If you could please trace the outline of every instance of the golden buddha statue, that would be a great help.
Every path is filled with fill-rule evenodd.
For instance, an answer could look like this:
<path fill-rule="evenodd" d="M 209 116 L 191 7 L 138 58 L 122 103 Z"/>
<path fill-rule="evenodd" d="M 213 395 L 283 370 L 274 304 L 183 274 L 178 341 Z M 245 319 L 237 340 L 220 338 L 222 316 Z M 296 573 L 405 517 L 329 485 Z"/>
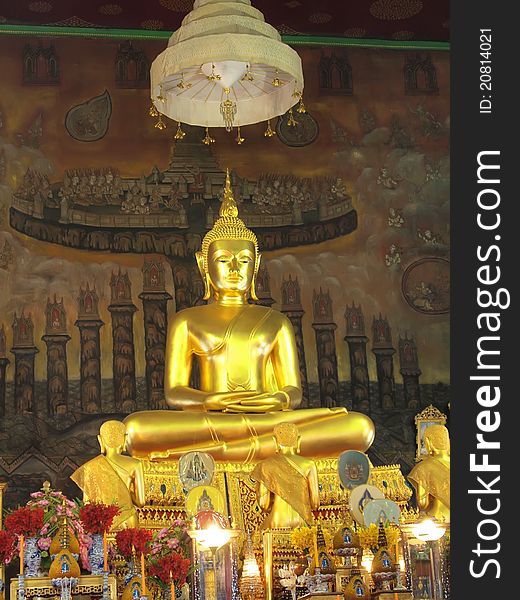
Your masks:
<path fill-rule="evenodd" d="M 298 426 L 301 437 L 300 455 L 310 457 L 335 457 L 345 449 L 367 450 L 374 439 L 374 426 L 370 418 L 360 413 L 348 413 L 344 407 L 295 410 L 302 400 L 297 350 L 292 324 L 284 314 L 270 308 L 249 303 L 249 298 L 256 300 L 255 281 L 261 259 L 256 236 L 238 216 L 238 209 L 233 196 L 228 172 L 219 218 L 203 240 L 201 249 L 196 256 L 205 287 L 205 298 L 210 304 L 189 308 L 178 312 L 168 326 L 165 375 L 165 395 L 169 406 L 183 412 L 159 410 L 136 412 L 125 419 L 128 436 L 128 448 L 133 457 L 153 459 L 178 458 L 187 451 L 196 450 L 207 452 L 216 460 L 236 462 L 258 461 L 274 454 L 276 447 L 272 432 L 277 423 L 292 422 Z M 189 387 L 193 360 L 198 362 L 200 373 L 200 390 Z"/>
<path fill-rule="evenodd" d="M 136 510 L 134 505 L 141 506 L 145 505 L 145 497 L 144 474 L 141 461 L 132 457 L 123 455 L 126 443 L 126 429 L 123 422 L 112 420 L 102 423 L 98 437 L 101 454 L 82 465 L 71 475 L 71 479 L 78 485 L 83 492 L 83 502 L 90 500 L 107 504 L 115 504 L 120 508 L 120 512 L 114 519 L 111 529 L 115 530 L 125 527 L 138 527 L 138 520 Z"/>
<path fill-rule="evenodd" d="M 274 432 L 278 453 L 258 463 L 251 474 L 251 478 L 256 481 L 257 487 L 258 504 L 265 511 L 270 511 L 262 525 L 262 529 L 285 528 L 293 528 L 312 524 L 314 520 L 312 511 L 319 507 L 319 490 L 317 469 L 314 460 L 296 455 L 299 438 L 298 428 L 293 423 L 281 423 L 274 428 Z"/>
<path fill-rule="evenodd" d="M 450 444 L 449 433 L 445 425 L 431 425 L 424 430 L 424 444 L 429 456 L 424 459 L 413 468 L 408 477 L 415 489 L 419 509 L 428 515 L 442 521 L 449 522 L 450 518 Z"/>
<path fill-rule="evenodd" d="M 317 468 L 313 460 L 298 455 L 299 432 L 297 426 L 291 423 L 280 423 L 274 427 L 274 436 L 277 448 L 277 454 L 260 461 L 251 473 L 251 478 L 256 481 L 256 492 L 260 508 L 268 513 L 262 524 L 265 573 L 266 600 L 271 600 L 273 596 L 272 574 L 273 558 L 273 546 L 272 529 L 293 528 L 312 524 L 314 520 L 312 511 L 319 507 L 319 489 Z"/>

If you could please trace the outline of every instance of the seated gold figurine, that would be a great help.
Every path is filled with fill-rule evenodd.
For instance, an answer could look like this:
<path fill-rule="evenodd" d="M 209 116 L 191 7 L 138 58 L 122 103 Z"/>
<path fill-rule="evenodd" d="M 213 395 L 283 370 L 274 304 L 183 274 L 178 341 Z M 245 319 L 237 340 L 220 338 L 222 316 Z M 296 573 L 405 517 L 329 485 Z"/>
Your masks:
<path fill-rule="evenodd" d="M 133 456 L 154 459 L 176 458 L 191 450 L 207 452 L 216 460 L 236 462 L 258 461 L 274 454 L 276 449 L 272 431 L 279 422 L 293 422 L 298 426 L 301 437 L 301 455 L 309 457 L 334 457 L 345 449 L 367 450 L 374 439 L 374 426 L 370 418 L 360 413 L 348 413 L 344 407 L 294 410 L 300 404 L 302 396 L 297 350 L 292 324 L 285 315 L 271 308 L 249 303 L 249 297 L 256 301 L 255 280 L 261 259 L 256 236 L 238 216 L 238 210 L 232 192 L 228 173 L 219 218 L 203 239 L 201 251 L 195 255 L 205 284 L 205 297 L 211 303 L 179 311 L 169 325 L 166 350 L 165 395 L 170 407 L 181 411 L 144 411 L 131 414 L 125 420 L 128 436 L 128 449 Z M 189 387 L 193 360 L 198 362 L 200 374 L 200 390 Z"/>
<path fill-rule="evenodd" d="M 103 423 L 100 428 L 98 439 L 101 450 L 101 454 L 82 465 L 71 475 L 71 479 L 78 485 L 83 492 L 83 502 L 93 501 L 117 505 L 120 509 L 120 514 L 115 517 L 111 529 L 119 529 L 123 527 L 138 527 L 138 519 L 135 506 L 144 506 L 145 500 L 144 474 L 140 460 L 121 454 L 125 450 L 126 436 L 125 425 L 119 421 L 111 420 Z"/>
<path fill-rule="evenodd" d="M 450 521 L 450 444 L 449 433 L 446 427 L 442 425 L 431 425 L 425 429 L 424 438 L 425 447 L 429 455 L 415 466 L 408 476 L 415 489 L 419 509 L 431 517 L 448 522 Z"/>

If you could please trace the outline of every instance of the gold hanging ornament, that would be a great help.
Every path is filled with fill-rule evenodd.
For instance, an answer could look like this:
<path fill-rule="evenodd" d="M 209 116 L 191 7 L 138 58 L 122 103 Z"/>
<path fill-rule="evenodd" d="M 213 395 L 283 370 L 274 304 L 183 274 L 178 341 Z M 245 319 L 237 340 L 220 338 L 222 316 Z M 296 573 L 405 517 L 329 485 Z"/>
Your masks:
<path fill-rule="evenodd" d="M 153 100 L 149 109 L 149 116 L 153 118 L 158 117 L 159 115 L 159 114 L 153 102 Z"/>
<path fill-rule="evenodd" d="M 178 122 L 177 127 L 176 134 L 175 132 L 174 139 L 177 140 L 183 140 L 186 134 L 182 129 L 181 124 L 182 123 Z"/>
<path fill-rule="evenodd" d="M 215 143 L 215 139 L 210 135 L 208 126 L 205 129 L 205 136 L 203 140 L 202 140 L 204 144 L 208 146 L 211 144 Z"/>
<path fill-rule="evenodd" d="M 180 89 L 190 89 L 192 86 L 192 84 L 184 81 L 184 73 L 182 73 L 180 82 L 178 83 L 176 87 Z"/>
<path fill-rule="evenodd" d="M 290 108 L 289 111 L 289 116 L 287 124 L 289 127 L 293 127 L 297 126 L 298 122 L 294 119 L 294 116 L 292 108 Z"/>
<path fill-rule="evenodd" d="M 282 84 L 282 82 L 279 77 L 278 78 L 279 73 L 278 69 L 277 69 L 274 77 L 271 83 L 273 87 L 280 87 Z"/>
<path fill-rule="evenodd" d="M 223 117 L 226 131 L 230 132 L 233 127 L 233 121 L 235 116 L 237 112 L 237 104 L 228 98 L 221 103 L 220 108 L 221 113 Z"/>
<path fill-rule="evenodd" d="M 158 116 L 158 120 L 155 124 L 154 126 L 155 128 L 160 130 L 161 131 L 165 129 L 166 128 L 166 124 L 163 122 L 162 118 L 162 114 L 159 113 Z"/>
<path fill-rule="evenodd" d="M 157 100 L 161 101 L 160 102 L 164 103 L 166 102 L 166 98 L 163 95 L 163 93 L 162 86 L 161 86 L 159 94 L 157 96 Z"/>
<path fill-rule="evenodd" d="M 246 72 L 242 78 L 242 81 L 254 81 L 254 76 L 251 71 L 251 65 L 248 63 L 247 65 Z"/>
<path fill-rule="evenodd" d="M 238 126 L 237 131 L 237 136 L 235 139 L 238 145 L 242 145 L 245 140 L 246 139 L 241 136 L 241 131 L 240 126 Z"/>
<path fill-rule="evenodd" d="M 297 112 L 301 114 L 305 114 L 307 111 L 302 97 L 301 97 L 297 108 Z"/>
<path fill-rule="evenodd" d="M 276 132 L 272 129 L 270 120 L 268 120 L 267 123 L 267 127 L 264 133 L 264 136 L 268 138 L 271 138 L 276 135 Z"/>
<path fill-rule="evenodd" d="M 207 79 L 212 82 L 220 81 L 221 79 L 221 75 L 215 73 L 215 66 L 213 63 L 212 66 L 211 74 L 207 75 Z"/>

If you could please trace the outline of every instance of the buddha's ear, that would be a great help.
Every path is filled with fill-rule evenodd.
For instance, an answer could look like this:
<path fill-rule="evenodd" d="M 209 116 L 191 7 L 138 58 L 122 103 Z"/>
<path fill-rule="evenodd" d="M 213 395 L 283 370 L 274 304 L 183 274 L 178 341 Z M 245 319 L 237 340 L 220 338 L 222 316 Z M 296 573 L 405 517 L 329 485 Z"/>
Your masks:
<path fill-rule="evenodd" d="M 196 251 L 195 255 L 198 267 L 203 281 L 204 287 L 204 293 L 203 300 L 208 300 L 211 296 L 211 291 L 209 279 L 209 275 L 206 270 L 204 263 L 204 257 L 202 251 Z"/>
<path fill-rule="evenodd" d="M 97 437 L 99 445 L 100 445 L 100 450 L 102 454 L 105 454 L 106 450 L 105 445 L 100 434 Z"/>
<path fill-rule="evenodd" d="M 258 299 L 256 291 L 256 277 L 259 270 L 261 260 L 262 256 L 259 252 L 256 258 L 255 265 L 255 269 L 252 281 L 250 293 L 251 297 L 254 301 L 258 301 Z"/>
<path fill-rule="evenodd" d="M 195 256 L 199 270 L 204 280 L 205 276 L 204 259 L 203 255 L 201 251 L 195 251 Z"/>

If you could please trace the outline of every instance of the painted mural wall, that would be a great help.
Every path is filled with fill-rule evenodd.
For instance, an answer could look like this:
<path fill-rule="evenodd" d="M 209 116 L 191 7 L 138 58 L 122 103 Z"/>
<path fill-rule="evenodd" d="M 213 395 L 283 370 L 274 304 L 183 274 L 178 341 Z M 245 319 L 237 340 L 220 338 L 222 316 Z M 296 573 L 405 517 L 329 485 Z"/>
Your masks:
<path fill-rule="evenodd" d="M 407 471 L 415 455 L 414 415 L 430 403 L 446 411 L 449 395 L 449 53 L 358 48 L 298 47 L 305 69 L 305 113 L 297 110 L 273 124 L 274 136 L 265 136 L 266 123 L 242 129 L 240 144 L 236 132 L 210 131 L 215 143 L 203 144 L 204 131 L 184 126 L 186 137 L 175 140 L 176 123 L 160 131 L 148 113 L 150 104 L 147 76 L 150 61 L 164 48 L 162 42 L 14 37 L 0 39 L 0 362 L 0 475 L 17 483 L 20 490 L 41 484 L 43 471 L 58 485 L 70 490 L 69 473 L 97 451 L 96 432 L 105 417 L 163 405 L 162 380 L 164 333 L 168 313 L 202 301 L 193 253 L 216 216 L 226 168 L 230 168 L 242 216 L 256 229 L 265 254 L 261 301 L 287 313 L 296 327 L 307 405 L 343 405 L 370 413 L 379 428 L 372 454 L 374 462 L 400 462 Z"/>

